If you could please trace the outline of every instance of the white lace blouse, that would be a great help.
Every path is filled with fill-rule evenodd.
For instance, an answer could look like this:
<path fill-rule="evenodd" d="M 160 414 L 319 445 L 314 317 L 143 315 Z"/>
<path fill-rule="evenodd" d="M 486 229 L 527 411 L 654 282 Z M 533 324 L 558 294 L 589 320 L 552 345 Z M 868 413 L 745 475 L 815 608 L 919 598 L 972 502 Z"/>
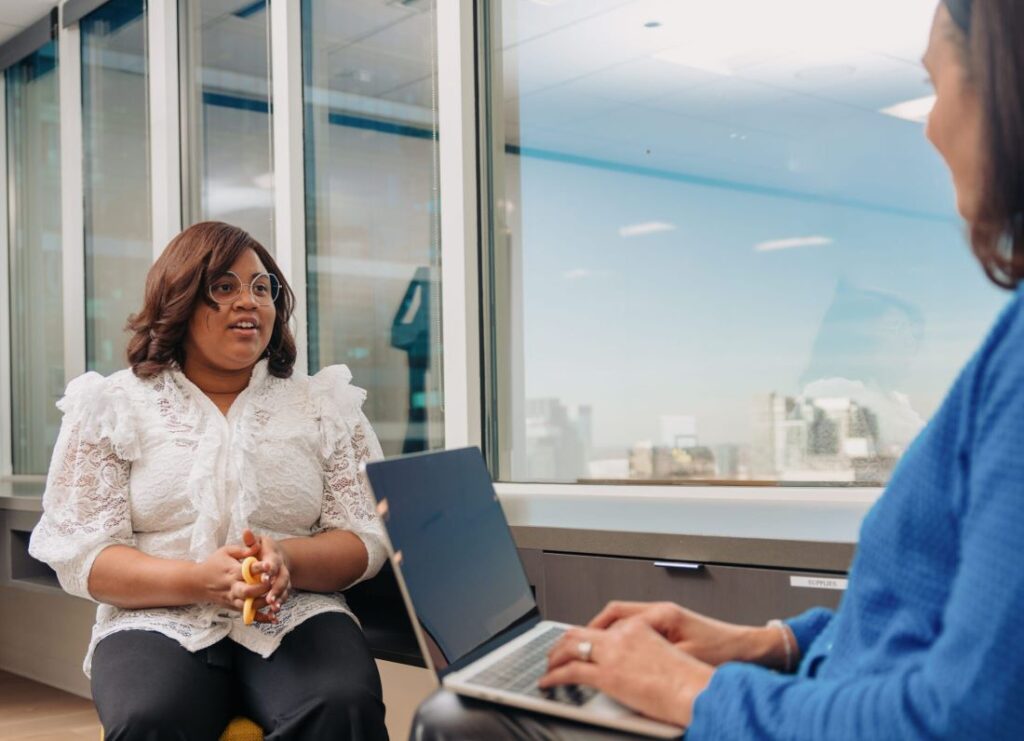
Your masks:
<path fill-rule="evenodd" d="M 226 417 L 177 367 L 145 381 L 127 369 L 105 378 L 92 372 L 71 381 L 61 402 L 64 417 L 48 475 L 41 520 L 31 537 L 30 554 L 55 568 L 61 584 L 69 593 L 90 599 L 88 577 L 95 558 L 105 547 L 122 543 L 154 556 L 200 562 L 226 543 L 240 543 L 244 527 L 280 540 L 335 529 L 351 530 L 367 546 L 368 566 L 360 581 L 376 574 L 386 557 L 386 539 L 362 470 L 366 460 L 382 457 L 380 446 L 361 408 L 366 392 L 350 384 L 351 374 L 345 366 L 327 367 L 312 377 L 296 374 L 287 380 L 273 377 L 262 360 L 254 369 L 249 385 L 237 398 Z M 101 639 L 119 630 L 136 629 L 160 632 L 194 652 L 227 637 L 264 657 L 271 655 L 287 633 L 314 614 L 349 611 L 343 595 L 296 591 L 282 606 L 277 624 L 244 625 L 238 612 L 211 604 L 127 610 L 100 603 L 83 669 L 89 676 L 93 649 Z"/>

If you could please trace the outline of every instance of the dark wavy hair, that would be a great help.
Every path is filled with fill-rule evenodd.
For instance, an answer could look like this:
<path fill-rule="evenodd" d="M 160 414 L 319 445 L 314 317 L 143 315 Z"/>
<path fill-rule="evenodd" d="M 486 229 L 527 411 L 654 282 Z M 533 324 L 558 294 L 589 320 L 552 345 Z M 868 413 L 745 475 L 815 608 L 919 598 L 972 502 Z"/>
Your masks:
<path fill-rule="evenodd" d="M 954 40 L 960 47 L 970 77 L 978 93 L 983 109 L 984 140 L 982 189 L 978 216 L 968 225 L 972 248 L 989 278 L 1001 287 L 1014 289 L 1024 278 L 1024 4 L 1018 0 L 946 0 L 953 20 L 950 24 Z"/>
<path fill-rule="evenodd" d="M 225 223 L 209 221 L 193 225 L 174 237 L 150 269 L 146 281 L 144 302 L 141 311 L 129 317 L 127 328 L 133 335 L 127 346 L 127 359 L 135 375 L 141 378 L 153 377 L 173 364 L 184 365 L 185 343 L 189 322 L 200 301 L 219 311 L 219 305 L 210 298 L 207 288 L 210 281 L 223 275 L 247 249 L 255 252 L 266 269 L 278 277 L 282 287 L 275 301 L 276 315 L 273 331 L 265 354 L 270 374 L 284 379 L 291 376 L 297 352 L 294 337 L 289 327 L 294 305 L 294 295 L 272 256 L 259 242 L 242 229 Z"/>

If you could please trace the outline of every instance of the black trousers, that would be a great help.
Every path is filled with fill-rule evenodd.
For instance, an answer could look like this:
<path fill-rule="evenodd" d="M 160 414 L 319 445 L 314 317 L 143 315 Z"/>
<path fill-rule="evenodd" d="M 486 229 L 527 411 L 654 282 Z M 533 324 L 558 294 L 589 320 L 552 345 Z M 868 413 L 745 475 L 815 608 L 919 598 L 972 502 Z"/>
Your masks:
<path fill-rule="evenodd" d="M 635 736 L 621 732 L 462 697 L 446 690 L 439 690 L 425 700 L 418 709 L 410 735 L 410 741 L 500 741 L 513 739 L 527 741 L 625 741 Z"/>
<path fill-rule="evenodd" d="M 273 655 L 266 659 L 226 639 L 193 654 L 163 634 L 147 631 L 123 631 L 104 638 L 95 649 L 92 665 L 92 692 L 107 741 L 122 739 L 216 741 L 232 717 L 245 714 L 264 728 L 266 741 L 338 739 L 370 740 L 387 739 L 380 676 L 360 629 L 349 616 L 335 612 L 312 617 L 285 636 Z"/>

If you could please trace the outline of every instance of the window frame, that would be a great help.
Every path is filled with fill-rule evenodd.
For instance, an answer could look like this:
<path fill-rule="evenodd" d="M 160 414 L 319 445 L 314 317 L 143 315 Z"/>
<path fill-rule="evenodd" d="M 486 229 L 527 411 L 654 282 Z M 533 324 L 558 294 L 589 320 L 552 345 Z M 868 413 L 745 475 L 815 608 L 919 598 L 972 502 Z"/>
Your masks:
<path fill-rule="evenodd" d="M 271 43 L 271 122 L 272 162 L 274 177 L 274 199 L 275 259 L 288 279 L 295 298 L 292 325 L 297 347 L 301 349 L 296 358 L 295 371 L 308 373 L 307 255 L 305 221 L 305 185 L 302 56 L 302 4 L 297 0 L 268 0 Z"/>
<path fill-rule="evenodd" d="M 483 446 L 482 424 L 483 414 L 481 342 L 484 336 L 480 310 L 481 301 L 480 276 L 482 233 L 479 228 L 482 193 L 478 162 L 479 144 L 477 70 L 480 62 L 476 19 L 480 17 L 480 4 L 476 1 L 467 3 L 456 0 L 437 0 L 437 17 L 439 167 L 441 216 L 442 295 L 443 397 L 445 448 Z"/>
<path fill-rule="evenodd" d="M 0 316 L 0 444 L 0 478 L 10 478 L 13 472 L 13 428 L 11 386 L 13 371 L 10 350 L 11 339 L 10 316 L 10 257 L 8 177 L 6 102 L 7 74 L 6 69 L 0 71 L 0 307 L 4 308 Z"/>
<path fill-rule="evenodd" d="M 0 321 L 0 481 L 38 482 L 46 478 L 38 475 L 16 475 L 13 471 L 13 401 L 12 394 L 13 372 L 11 313 L 10 267 L 11 251 L 10 235 L 12 195 L 9 191 L 10 166 L 7 144 L 7 119 L 6 98 L 8 69 L 52 41 L 58 45 L 58 97 L 62 95 L 61 75 L 64 65 L 60 53 L 60 34 L 62 30 L 58 21 L 59 10 L 56 6 L 44 16 L 7 41 L 4 45 L 25 45 L 17 50 L 17 57 L 0 69 L 0 305 L 3 309 Z M 68 314 L 66 302 L 62 307 L 65 322 Z M 61 176 L 63 185 L 63 159 L 61 159 Z M 66 261 L 66 255 L 62 253 L 62 266 Z M 59 133 L 63 136 L 63 119 Z M 65 345 L 67 341 L 67 330 L 65 325 Z"/>
<path fill-rule="evenodd" d="M 148 103 L 149 107 L 151 222 L 154 261 L 160 256 L 166 245 L 182 228 L 182 137 L 187 130 L 181 125 L 181 102 L 179 92 L 179 0 L 147 0 Z"/>
<path fill-rule="evenodd" d="M 63 60 L 59 67 L 62 225 L 62 272 L 64 304 L 64 363 L 66 384 L 86 371 L 85 271 L 85 222 L 83 142 L 83 122 L 80 30 L 77 22 L 67 25 L 63 21 L 58 32 L 59 58 Z"/>

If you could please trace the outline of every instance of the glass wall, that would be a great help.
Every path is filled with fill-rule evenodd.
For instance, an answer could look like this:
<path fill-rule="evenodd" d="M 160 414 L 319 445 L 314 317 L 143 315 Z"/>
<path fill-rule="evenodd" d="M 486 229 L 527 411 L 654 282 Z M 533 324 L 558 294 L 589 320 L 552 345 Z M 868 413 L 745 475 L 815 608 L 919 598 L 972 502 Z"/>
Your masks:
<path fill-rule="evenodd" d="M 601 0 L 507 0 L 489 6 L 490 252 L 496 310 L 489 342 L 496 393 L 489 399 L 501 477 L 507 480 L 594 481 L 883 483 L 984 333 L 1006 296 L 988 285 L 966 246 L 948 174 L 922 134 L 931 94 L 921 63 L 935 0 L 849 2 L 725 0 L 713 3 Z"/>
<path fill-rule="evenodd" d="M 86 301 L 86 347 L 88 368 L 106 374 L 126 366 L 124 354 L 128 336 L 124 329 L 128 316 L 141 308 L 145 277 L 153 257 L 151 222 L 145 0 L 112 0 L 80 20 L 81 39 Z"/>
<path fill-rule="evenodd" d="M 0 206 L 8 208 L 10 257 L 10 309 L 12 374 L 13 472 L 17 474 L 45 474 L 60 422 L 60 414 L 55 405 L 64 389 L 59 121 L 57 43 L 51 42 L 6 70 L 6 108 L 8 203 Z"/>
<path fill-rule="evenodd" d="M 341 3 L 324 0 L 303 0 L 306 208 L 310 371 L 338 362 L 350 365 L 355 383 L 369 390 L 365 409 L 388 454 L 421 450 L 444 445 L 441 407 L 439 237 L 436 92 L 435 9 L 433 2 L 392 3 L 385 0 L 357 0 Z"/>
<path fill-rule="evenodd" d="M 183 157 L 184 217 L 186 225 L 207 219 L 227 222 L 244 228 L 269 249 L 273 250 L 273 185 L 270 104 L 269 8 L 266 0 L 181 0 L 179 7 L 181 22 L 181 72 L 183 109 Z"/>

